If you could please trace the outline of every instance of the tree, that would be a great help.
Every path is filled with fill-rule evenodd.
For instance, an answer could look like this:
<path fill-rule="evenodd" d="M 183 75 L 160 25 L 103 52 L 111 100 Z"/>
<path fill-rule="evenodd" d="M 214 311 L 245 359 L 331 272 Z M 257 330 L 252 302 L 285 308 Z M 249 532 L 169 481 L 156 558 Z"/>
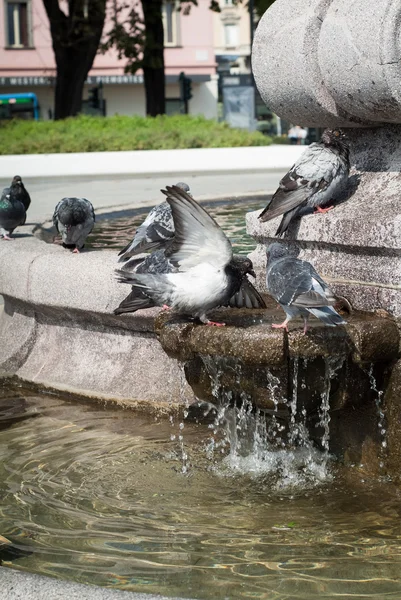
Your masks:
<path fill-rule="evenodd" d="M 266 11 L 275 1 L 276 0 L 254 0 L 254 3 L 255 9 L 259 17 L 263 16 L 263 15 Z"/>
<path fill-rule="evenodd" d="M 102 50 L 105 51 L 114 46 L 118 52 L 119 58 L 127 58 L 126 72 L 133 73 L 142 68 L 144 75 L 146 102 L 146 113 L 151 116 L 165 113 L 165 84 L 164 61 L 164 35 L 162 15 L 163 0 L 141 0 L 142 10 L 138 10 L 137 2 L 130 8 L 129 4 L 118 4 L 118 0 L 114 0 L 112 21 L 113 26 L 107 34 L 107 40 L 102 46 Z M 275 0 L 253 0 L 257 14 L 262 15 Z M 188 14 L 192 6 L 197 4 L 197 0 L 179 0 L 179 8 L 184 14 Z M 209 9 L 220 13 L 220 3 L 216 0 L 210 0 Z M 242 0 L 234 0 L 234 3 L 241 3 Z"/>
<path fill-rule="evenodd" d="M 105 20 L 106 0 L 67 0 L 67 14 L 60 8 L 58 0 L 43 0 L 49 21 L 57 70 L 55 96 L 55 119 L 61 119 L 78 114 L 81 110 L 82 102 L 83 86 L 98 50 Z"/>
<path fill-rule="evenodd" d="M 110 0 L 112 26 L 101 45 L 101 40 L 106 14 L 106 0 L 65 0 L 67 11 L 60 10 L 59 0 L 43 0 L 49 20 L 57 71 L 55 97 L 55 120 L 77 115 L 81 110 L 82 102 L 83 86 L 99 49 L 104 52 L 114 46 L 117 50 L 119 58 L 125 57 L 128 61 L 125 70 L 131 74 L 142 68 L 144 75 L 146 102 L 146 113 L 151 116 L 165 113 L 164 34 L 162 12 L 163 0 L 123 0 Z M 254 0 L 255 9 L 261 15 L 275 0 Z M 180 9 L 187 15 L 192 6 L 197 5 L 197 0 L 179 0 Z M 219 12 L 220 8 L 218 0 L 210 0 L 209 9 Z"/>
<path fill-rule="evenodd" d="M 106 34 L 106 40 L 101 46 L 101 51 L 105 52 L 112 47 L 116 48 L 120 59 L 124 57 L 128 59 L 125 70 L 133 74 L 140 69 L 143 69 L 146 101 L 146 112 L 150 117 L 165 113 L 165 77 L 164 54 L 164 32 L 162 14 L 163 0 L 142 0 L 140 9 L 138 1 L 131 5 L 125 2 L 119 4 L 118 0 L 114 0 L 112 11 L 112 28 Z"/>
<path fill-rule="evenodd" d="M 125 3 L 119 5 L 118 0 L 114 0 L 112 20 L 113 24 L 111 30 L 106 35 L 106 41 L 101 45 L 101 50 L 105 51 L 112 47 L 117 49 L 119 58 L 124 57 L 128 59 L 125 70 L 133 74 L 140 69 L 143 69 L 146 101 L 146 115 L 153 116 L 165 113 L 165 77 L 164 54 L 164 31 L 162 14 L 163 0 L 141 0 L 141 9 L 136 1 L 133 5 Z M 196 4 L 198 0 L 180 0 L 180 7 L 187 13 L 190 6 Z"/>

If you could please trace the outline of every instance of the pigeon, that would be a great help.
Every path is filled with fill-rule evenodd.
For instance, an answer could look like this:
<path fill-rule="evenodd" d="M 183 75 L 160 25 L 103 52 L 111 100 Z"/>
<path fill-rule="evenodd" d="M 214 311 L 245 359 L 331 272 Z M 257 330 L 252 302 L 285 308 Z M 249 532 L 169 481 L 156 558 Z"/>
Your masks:
<path fill-rule="evenodd" d="M 271 325 L 275 328 L 284 328 L 288 333 L 288 323 L 293 317 L 302 316 L 304 320 L 304 334 L 307 334 L 309 314 L 312 314 L 329 327 L 347 324 L 332 306 L 337 301 L 332 292 L 310 263 L 296 258 L 288 247 L 283 244 L 275 243 L 266 248 L 267 258 L 267 265 L 266 280 L 267 290 L 282 307 L 287 315 L 283 323 Z"/>
<path fill-rule="evenodd" d="M 174 223 L 171 209 L 167 201 L 165 201 L 151 210 L 142 224 L 138 228 L 132 241 L 123 249 L 119 253 L 119 262 L 123 262 L 136 255 L 148 251 L 163 248 L 174 236 Z M 192 196 L 189 186 L 183 182 L 178 182 L 176 186 Z"/>
<path fill-rule="evenodd" d="M 281 180 L 278 188 L 269 203 L 259 216 L 260 221 L 265 222 L 283 214 L 284 215 L 275 234 L 280 236 L 284 234 L 292 220 L 314 212 L 325 213 L 333 207 L 322 208 L 331 198 L 340 192 L 348 179 L 350 167 L 349 148 L 345 135 L 341 129 L 325 129 L 320 142 L 311 144 L 302 154 L 298 160 Z"/>
<path fill-rule="evenodd" d="M 165 255 L 174 270 L 173 272 L 152 274 L 146 273 L 130 273 L 125 270 L 116 271 L 120 282 L 132 284 L 132 291 L 130 295 L 116 311 L 123 311 L 123 304 L 129 299 L 131 311 L 152 306 L 168 306 L 182 315 L 186 315 L 207 325 L 223 326 L 226 324 L 210 321 L 205 314 L 213 308 L 226 305 L 235 294 L 240 290 L 243 279 L 248 273 L 254 276 L 251 260 L 246 258 L 233 264 L 233 254 L 230 242 L 216 222 L 188 193 L 178 186 L 168 186 L 163 192 L 167 197 L 167 201 L 171 208 L 174 222 L 175 234 L 165 251 Z M 143 295 L 147 297 L 149 301 L 143 300 Z"/>
<path fill-rule="evenodd" d="M 25 224 L 26 218 L 26 210 L 24 205 L 21 200 L 17 197 L 18 195 L 14 188 L 19 185 L 13 180 L 10 188 L 6 188 L 4 189 L 0 198 L 0 237 L 6 240 L 12 240 L 10 236 L 16 227 Z"/>
<path fill-rule="evenodd" d="M 120 282 L 122 279 L 126 283 L 130 283 L 130 276 L 123 276 L 122 273 L 126 273 L 128 266 L 135 273 L 161 274 L 178 273 L 178 269 L 174 267 L 165 254 L 165 250 L 161 249 L 143 258 L 132 259 L 124 265 L 124 270 L 120 272 Z M 264 299 L 244 274 L 241 283 L 239 290 L 226 302 L 225 306 L 230 306 L 234 308 L 267 308 Z M 133 287 L 133 290 L 114 311 L 116 315 L 133 312 L 140 309 L 153 307 L 157 305 L 153 299 L 140 289 Z M 239 255 L 234 255 L 230 263 L 235 268 L 241 273 L 247 273 L 254 275 L 252 262 L 249 258 Z M 169 308 L 166 304 L 163 308 Z"/>
<path fill-rule="evenodd" d="M 95 220 L 95 214 L 94 209 L 90 201 L 84 198 L 74 198 L 64 198 L 57 204 L 53 216 L 53 222 L 57 230 L 62 236 L 63 247 L 68 248 L 74 248 L 72 253 L 79 253 L 84 246 L 87 237 L 93 228 Z"/>
<path fill-rule="evenodd" d="M 4 188 L 3 194 L 9 194 L 12 200 L 16 199 L 20 201 L 24 206 L 26 212 L 31 204 L 31 198 L 24 185 L 20 176 L 16 175 L 13 179 L 9 188 Z"/>

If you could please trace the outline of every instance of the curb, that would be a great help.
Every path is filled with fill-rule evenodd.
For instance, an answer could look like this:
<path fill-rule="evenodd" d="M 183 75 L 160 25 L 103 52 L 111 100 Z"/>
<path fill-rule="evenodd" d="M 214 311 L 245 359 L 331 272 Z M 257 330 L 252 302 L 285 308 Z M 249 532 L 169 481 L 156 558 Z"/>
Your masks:
<path fill-rule="evenodd" d="M 225 174 L 281 171 L 290 167 L 306 148 L 302 146 L 273 145 L 266 146 L 239 148 L 223 148 L 133 151 L 123 152 L 95 152 L 91 153 L 12 155 L 0 156 L 0 179 L 10 179 L 10 173 L 21 172 L 25 178 L 80 177 L 96 177 L 100 178 L 113 176 L 130 177 L 159 177 L 190 174 Z"/>

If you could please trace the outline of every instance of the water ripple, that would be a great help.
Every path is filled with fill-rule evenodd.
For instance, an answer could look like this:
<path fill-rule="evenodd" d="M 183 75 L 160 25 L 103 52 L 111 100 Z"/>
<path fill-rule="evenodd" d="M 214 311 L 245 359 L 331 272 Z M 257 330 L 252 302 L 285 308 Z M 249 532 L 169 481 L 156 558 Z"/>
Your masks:
<path fill-rule="evenodd" d="M 0 507 L 1 533 L 16 544 L 32 550 L 9 564 L 24 570 L 134 591 L 208 599 L 309 600 L 342 598 L 401 598 L 401 535 L 399 493 L 388 484 L 374 483 L 350 487 L 339 471 L 332 478 L 296 489 L 275 485 L 265 473 L 257 473 L 249 457 L 234 469 L 223 454 L 208 459 L 206 449 L 211 433 L 207 426 L 184 423 L 184 444 L 192 465 L 187 475 L 182 474 L 182 450 L 178 441 L 170 439 L 179 424 L 149 419 L 136 413 L 64 401 L 58 398 L 25 394 L 14 396 L 4 388 L 0 394 Z M 285 456 L 276 456 L 276 460 L 285 463 Z"/>

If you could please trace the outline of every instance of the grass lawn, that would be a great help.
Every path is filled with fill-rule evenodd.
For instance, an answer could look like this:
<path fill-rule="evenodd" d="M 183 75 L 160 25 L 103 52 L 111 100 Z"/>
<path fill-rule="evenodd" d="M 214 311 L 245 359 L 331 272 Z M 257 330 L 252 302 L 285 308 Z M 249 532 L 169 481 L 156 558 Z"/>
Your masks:
<path fill-rule="evenodd" d="M 13 154 L 61 153 L 136 150 L 191 148 L 264 146 L 272 143 L 272 139 L 258 132 L 230 128 L 226 123 L 206 119 L 200 116 L 183 115 L 151 117 L 129 116 L 95 117 L 82 115 L 77 117 L 58 121 L 26 121 L 22 120 L 0 121 L 0 155 Z"/>

